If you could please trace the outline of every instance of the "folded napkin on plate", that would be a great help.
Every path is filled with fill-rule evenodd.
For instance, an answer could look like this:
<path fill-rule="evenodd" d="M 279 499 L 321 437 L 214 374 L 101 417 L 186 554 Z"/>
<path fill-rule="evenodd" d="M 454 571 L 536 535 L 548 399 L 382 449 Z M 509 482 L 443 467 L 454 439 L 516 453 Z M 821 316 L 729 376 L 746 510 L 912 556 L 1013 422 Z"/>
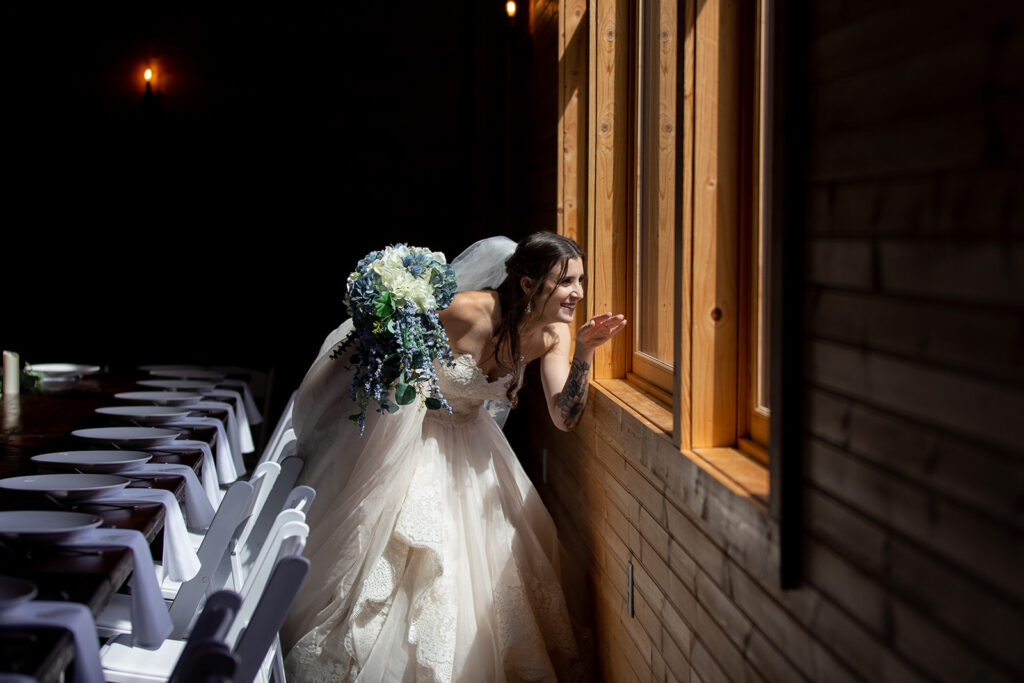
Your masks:
<path fill-rule="evenodd" d="M 112 493 L 89 499 L 87 503 L 96 503 L 105 502 L 121 504 L 163 504 L 165 511 L 163 553 L 162 563 L 166 574 L 174 580 L 183 582 L 192 578 L 199 572 L 200 562 L 189 536 L 179 504 L 173 493 L 164 489 L 130 487 Z M 152 568 L 152 557 L 150 563 Z"/>
<path fill-rule="evenodd" d="M 137 478 L 156 478 L 170 475 L 183 477 L 185 481 L 185 512 L 189 529 L 196 530 L 207 530 L 215 513 L 214 507 L 193 469 L 187 465 L 180 464 L 154 463 L 146 463 L 122 473 L 126 476 Z"/>
<path fill-rule="evenodd" d="M 141 532 L 131 529 L 117 529 L 99 528 L 90 530 L 59 540 L 58 544 L 65 547 L 94 548 L 126 547 L 131 550 L 133 558 L 133 573 L 130 581 L 131 589 L 131 614 L 133 643 L 140 647 L 151 649 L 159 647 L 170 634 L 172 629 L 171 619 L 159 586 L 149 546 Z"/>
<path fill-rule="evenodd" d="M 211 410 L 226 411 L 227 417 L 226 434 L 237 434 L 237 422 L 232 405 L 226 402 L 213 400 L 208 400 L 204 400 L 191 404 L 187 406 L 190 410 L 201 411 Z M 245 469 L 240 448 L 235 448 L 231 447 L 229 450 L 234 461 L 237 472 L 244 473 Z M 228 441 L 229 447 L 232 441 Z"/>
<path fill-rule="evenodd" d="M 234 401 L 237 430 L 236 437 L 238 446 L 241 453 L 249 453 L 254 452 L 255 448 L 252 440 L 251 429 L 247 414 L 241 394 L 237 390 L 222 388 L 215 388 L 203 392 L 204 396 L 216 399 L 229 398 Z"/>
<path fill-rule="evenodd" d="M 232 458 L 227 453 L 215 460 L 212 449 L 206 442 L 200 440 L 184 439 L 177 439 L 149 450 L 160 452 L 187 452 L 201 449 L 203 460 L 202 472 L 204 487 L 207 491 L 208 496 L 215 492 L 217 505 L 223 497 L 218 484 L 231 484 L 239 478 Z M 211 478 L 215 479 L 212 483 L 208 482 Z"/>
<path fill-rule="evenodd" d="M 213 446 L 219 460 L 223 458 L 230 458 L 236 469 L 241 457 L 228 435 L 225 425 L 220 419 L 210 416 L 191 416 L 174 419 L 162 425 L 166 427 L 214 427 L 218 433 Z"/>
<path fill-rule="evenodd" d="M 263 420 L 261 415 L 256 405 L 249 383 L 243 380 L 237 379 L 226 379 L 216 382 L 220 386 L 236 387 L 242 393 L 248 422 L 251 424 L 260 424 Z"/>
<path fill-rule="evenodd" d="M 103 683 L 104 677 L 99 655 L 97 630 L 89 609 L 80 603 L 33 600 L 0 611 L 0 625 L 22 628 L 62 628 L 70 631 L 74 642 L 73 679 L 76 683 Z"/>

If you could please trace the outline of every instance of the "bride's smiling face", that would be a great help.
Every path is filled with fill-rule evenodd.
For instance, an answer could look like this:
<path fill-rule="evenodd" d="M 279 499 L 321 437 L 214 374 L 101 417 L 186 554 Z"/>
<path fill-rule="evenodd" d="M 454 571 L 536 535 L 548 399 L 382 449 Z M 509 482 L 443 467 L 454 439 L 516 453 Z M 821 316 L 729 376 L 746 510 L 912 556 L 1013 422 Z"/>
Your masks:
<path fill-rule="evenodd" d="M 562 264 L 557 264 L 548 274 L 545 282 L 535 300 L 543 309 L 536 312 L 541 322 L 572 322 L 576 305 L 583 299 L 584 293 L 583 287 L 584 273 L 583 263 L 581 258 L 576 257 L 569 260 L 565 272 L 562 274 Z"/>

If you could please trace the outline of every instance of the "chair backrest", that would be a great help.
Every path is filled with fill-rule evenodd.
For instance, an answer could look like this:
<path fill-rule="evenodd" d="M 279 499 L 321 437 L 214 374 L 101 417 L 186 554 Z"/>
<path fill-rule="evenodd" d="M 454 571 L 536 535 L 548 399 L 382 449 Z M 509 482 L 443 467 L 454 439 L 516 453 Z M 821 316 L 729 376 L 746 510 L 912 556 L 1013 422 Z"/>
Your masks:
<path fill-rule="evenodd" d="M 294 451 L 294 445 L 297 440 L 296 434 L 291 424 L 291 419 L 289 418 L 286 425 L 279 434 L 274 434 L 261 455 L 259 462 L 278 462 Z M 293 449 L 285 454 L 290 445 Z"/>
<path fill-rule="evenodd" d="M 265 592 L 271 573 L 280 559 L 282 548 L 291 549 L 298 547 L 301 552 L 310 529 L 304 522 L 292 518 L 291 513 L 295 511 L 283 510 L 266 543 L 253 565 L 252 570 L 246 577 L 240 593 L 242 597 L 242 606 L 229 631 L 227 642 L 235 642 L 239 633 L 247 626 L 261 596 Z"/>
<path fill-rule="evenodd" d="M 181 639 L 187 633 L 202 599 L 215 585 L 215 577 L 228 554 L 231 540 L 235 535 L 243 520 L 243 514 L 253 494 L 253 486 L 250 482 L 238 481 L 231 485 L 220 504 L 197 552 L 200 563 L 200 569 L 196 576 L 181 584 L 169 610 L 173 626 L 172 637 Z"/>
<path fill-rule="evenodd" d="M 297 391 L 293 391 L 288 401 L 269 438 L 258 462 L 270 459 L 275 450 L 279 448 L 279 444 L 285 431 L 292 427 L 294 405 Z"/>
<path fill-rule="evenodd" d="M 275 462 L 263 462 L 256 467 L 248 481 L 253 484 L 254 493 L 244 514 L 246 521 L 236 541 L 239 544 L 243 544 L 255 523 L 266 501 L 281 470 L 280 464 Z"/>
<path fill-rule="evenodd" d="M 290 457 L 281 461 L 279 473 L 257 517 L 236 551 L 237 564 L 241 567 L 246 567 L 259 551 L 266 539 L 278 513 L 286 507 L 296 507 L 305 513 L 315 494 L 309 487 L 303 487 L 309 490 L 301 495 L 310 496 L 308 501 L 291 500 L 296 494 L 293 488 L 304 464 L 300 458 Z"/>
<path fill-rule="evenodd" d="M 293 535 L 282 543 L 273 569 L 246 625 L 241 632 L 235 645 L 234 652 L 238 657 L 239 663 L 234 676 L 234 683 L 251 683 L 263 665 L 279 646 L 278 632 L 310 567 L 309 560 L 301 556 L 305 543 L 305 536 Z"/>
<path fill-rule="evenodd" d="M 238 663 L 237 658 L 228 647 L 226 640 L 230 627 L 242 606 L 242 598 L 236 591 L 222 590 L 210 595 L 189 636 L 174 668 L 169 678 L 169 682 L 182 683 L 201 680 L 229 679 L 233 676 Z"/>

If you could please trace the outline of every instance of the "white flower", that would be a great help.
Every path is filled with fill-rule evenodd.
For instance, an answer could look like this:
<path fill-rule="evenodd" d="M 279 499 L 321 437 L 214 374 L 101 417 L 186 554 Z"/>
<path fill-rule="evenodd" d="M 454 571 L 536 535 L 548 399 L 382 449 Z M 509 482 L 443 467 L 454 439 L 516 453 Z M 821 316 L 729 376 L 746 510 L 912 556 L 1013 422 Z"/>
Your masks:
<path fill-rule="evenodd" d="M 370 269 L 377 274 L 384 289 L 391 292 L 400 305 L 404 302 L 409 302 L 416 306 L 419 311 L 423 312 L 436 309 L 436 302 L 428 276 L 414 277 L 403 265 L 404 258 L 410 254 L 409 249 L 405 246 L 387 249 L 382 257 L 370 264 Z"/>

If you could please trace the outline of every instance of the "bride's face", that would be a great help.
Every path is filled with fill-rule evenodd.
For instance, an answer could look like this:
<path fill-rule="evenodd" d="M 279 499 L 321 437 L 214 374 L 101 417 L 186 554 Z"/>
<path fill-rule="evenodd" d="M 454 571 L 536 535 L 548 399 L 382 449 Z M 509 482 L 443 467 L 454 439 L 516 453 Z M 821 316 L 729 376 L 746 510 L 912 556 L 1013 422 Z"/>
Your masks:
<path fill-rule="evenodd" d="M 584 296 L 583 284 L 584 276 L 583 260 L 577 257 L 568 261 L 566 270 L 563 275 L 561 264 L 557 264 L 549 273 L 539 295 L 536 300 L 543 306 L 540 317 L 542 322 L 562 322 L 571 323 L 576 305 Z"/>

